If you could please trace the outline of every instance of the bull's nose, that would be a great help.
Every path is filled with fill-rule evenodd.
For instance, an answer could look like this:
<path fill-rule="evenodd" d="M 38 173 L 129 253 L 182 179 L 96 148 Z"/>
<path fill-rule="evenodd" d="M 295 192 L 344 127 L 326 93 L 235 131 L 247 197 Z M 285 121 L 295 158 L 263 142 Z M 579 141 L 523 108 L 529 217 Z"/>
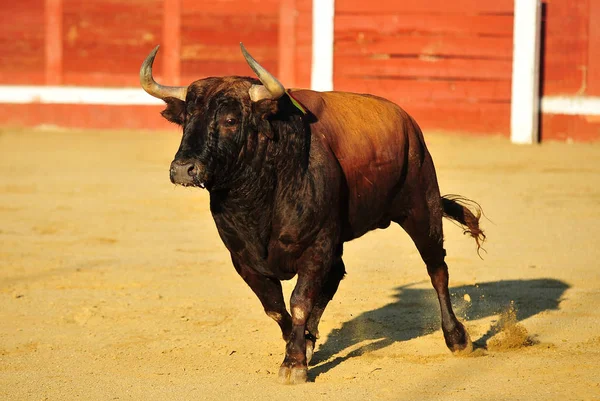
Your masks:
<path fill-rule="evenodd" d="M 170 169 L 170 176 L 171 182 L 175 184 L 186 185 L 191 185 L 194 183 L 193 178 L 197 175 L 198 171 L 196 166 L 194 162 L 174 160 L 171 164 Z"/>

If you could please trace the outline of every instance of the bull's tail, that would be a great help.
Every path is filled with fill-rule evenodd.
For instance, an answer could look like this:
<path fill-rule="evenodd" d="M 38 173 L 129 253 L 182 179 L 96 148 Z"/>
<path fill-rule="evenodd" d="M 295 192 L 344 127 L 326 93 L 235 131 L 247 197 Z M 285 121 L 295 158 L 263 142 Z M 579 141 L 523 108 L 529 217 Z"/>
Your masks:
<path fill-rule="evenodd" d="M 459 224 L 464 229 L 464 234 L 468 234 L 473 237 L 477 244 L 477 251 L 479 255 L 486 237 L 479 225 L 479 220 L 483 213 L 481 206 L 478 203 L 458 195 L 446 195 L 442 197 L 443 215 Z"/>

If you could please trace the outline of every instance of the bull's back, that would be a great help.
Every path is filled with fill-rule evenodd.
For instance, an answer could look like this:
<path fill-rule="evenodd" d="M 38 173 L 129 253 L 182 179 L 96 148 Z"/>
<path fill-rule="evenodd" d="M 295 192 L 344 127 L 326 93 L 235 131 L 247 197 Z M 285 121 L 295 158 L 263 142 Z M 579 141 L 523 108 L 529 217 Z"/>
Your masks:
<path fill-rule="evenodd" d="M 413 137 L 418 141 L 421 134 L 415 123 L 405 112 L 392 102 L 373 96 L 339 92 L 330 92 L 296 91 L 293 95 L 304 104 L 316 117 L 316 121 L 311 125 L 312 137 L 316 136 L 324 140 L 339 162 L 344 174 L 348 193 L 347 212 L 348 217 L 346 239 L 356 238 L 381 225 L 389 224 L 389 208 L 401 187 L 408 168 L 407 159 L 412 147 Z"/>

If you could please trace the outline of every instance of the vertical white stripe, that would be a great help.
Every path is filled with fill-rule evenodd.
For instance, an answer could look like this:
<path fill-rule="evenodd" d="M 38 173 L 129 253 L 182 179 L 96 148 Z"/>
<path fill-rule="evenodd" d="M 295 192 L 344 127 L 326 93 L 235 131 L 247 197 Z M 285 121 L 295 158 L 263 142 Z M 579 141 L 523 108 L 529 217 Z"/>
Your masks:
<path fill-rule="evenodd" d="M 541 14 L 541 0 L 515 0 L 514 17 L 513 48 L 511 111 L 511 139 L 512 143 L 527 144 L 537 143 L 539 139 L 539 66 Z"/>
<path fill-rule="evenodd" d="M 311 89 L 321 91 L 328 91 L 333 90 L 333 60 L 334 38 L 334 26 L 335 0 L 313 0 L 312 54 Z"/>

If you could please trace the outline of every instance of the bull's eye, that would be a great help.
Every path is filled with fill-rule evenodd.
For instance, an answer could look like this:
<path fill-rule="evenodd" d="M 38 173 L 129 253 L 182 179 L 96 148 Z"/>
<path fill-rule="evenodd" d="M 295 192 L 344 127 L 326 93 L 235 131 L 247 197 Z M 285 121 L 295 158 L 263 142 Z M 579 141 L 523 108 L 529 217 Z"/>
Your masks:
<path fill-rule="evenodd" d="M 236 118 L 230 117 L 225 120 L 225 125 L 229 127 L 231 127 L 237 125 L 238 121 Z"/>

